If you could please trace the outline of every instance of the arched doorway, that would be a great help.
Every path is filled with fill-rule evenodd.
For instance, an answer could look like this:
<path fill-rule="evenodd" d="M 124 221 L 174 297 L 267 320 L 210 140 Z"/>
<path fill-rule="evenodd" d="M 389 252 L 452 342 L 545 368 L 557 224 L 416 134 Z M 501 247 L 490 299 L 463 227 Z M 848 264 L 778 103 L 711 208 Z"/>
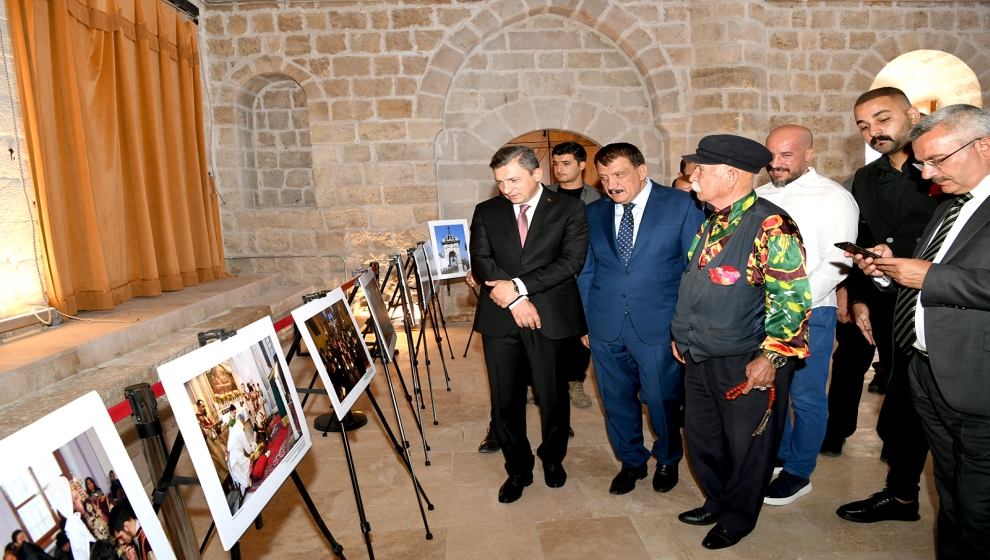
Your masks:
<path fill-rule="evenodd" d="M 968 65 L 954 55 L 942 51 L 932 50 L 916 50 L 901 55 L 892 60 L 879 72 L 870 89 L 882 87 L 897 87 L 903 91 L 924 116 L 944 106 L 963 103 L 972 105 L 982 107 L 982 91 L 976 75 Z M 870 163 L 881 155 L 866 144 L 866 163 Z"/>
<path fill-rule="evenodd" d="M 553 171 L 551 164 L 551 153 L 553 148 L 559 144 L 566 142 L 575 142 L 584 147 L 587 153 L 587 164 L 584 171 L 584 182 L 600 189 L 600 181 L 594 165 L 594 158 L 600 146 L 593 141 L 583 136 L 574 133 L 556 130 L 537 130 L 518 137 L 506 143 L 506 145 L 523 145 L 533 148 L 540 161 L 540 166 L 543 171 L 544 184 L 553 184 L 559 182 Z"/>

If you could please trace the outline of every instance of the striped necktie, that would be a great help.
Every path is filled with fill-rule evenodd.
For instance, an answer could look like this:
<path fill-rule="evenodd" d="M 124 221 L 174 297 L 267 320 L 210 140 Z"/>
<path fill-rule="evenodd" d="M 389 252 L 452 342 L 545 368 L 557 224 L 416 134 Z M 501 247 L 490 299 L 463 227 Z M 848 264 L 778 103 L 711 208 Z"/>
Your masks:
<path fill-rule="evenodd" d="M 894 322 L 894 339 L 900 349 L 908 350 L 912 348 L 917 339 L 915 324 L 915 314 L 920 290 L 902 287 L 898 293 L 895 305 Z M 928 246 L 920 258 L 929 262 L 933 262 L 965 203 L 974 197 L 971 193 L 964 193 L 956 198 Z"/>

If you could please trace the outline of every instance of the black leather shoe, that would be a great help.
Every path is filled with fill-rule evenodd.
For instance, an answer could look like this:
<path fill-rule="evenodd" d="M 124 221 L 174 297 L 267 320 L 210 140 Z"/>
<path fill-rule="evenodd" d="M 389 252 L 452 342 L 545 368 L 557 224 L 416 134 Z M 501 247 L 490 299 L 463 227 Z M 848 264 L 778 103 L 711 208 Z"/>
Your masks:
<path fill-rule="evenodd" d="M 841 456 L 845 438 L 837 440 L 830 440 L 828 439 L 824 440 L 820 449 L 819 454 L 829 457 L 836 457 Z"/>
<path fill-rule="evenodd" d="M 623 467 L 617 475 L 613 479 L 609 489 L 609 493 L 615 495 L 620 495 L 628 493 L 634 489 L 637 481 L 646 478 L 649 469 L 645 465 L 641 467 Z"/>
<path fill-rule="evenodd" d="M 720 516 L 709 512 L 700 507 L 683 513 L 678 516 L 678 520 L 684 523 L 701 526 L 716 524 Z"/>
<path fill-rule="evenodd" d="M 501 503 L 512 503 L 520 498 L 525 487 L 531 485 L 533 481 L 532 473 L 524 475 L 511 475 L 499 489 L 498 500 Z"/>
<path fill-rule="evenodd" d="M 731 547 L 739 542 L 740 538 L 733 535 L 720 526 L 716 525 L 708 533 L 702 542 L 702 546 L 707 549 L 714 550 Z"/>
<path fill-rule="evenodd" d="M 500 445 L 496 438 L 496 434 L 489 430 L 479 446 L 478 451 L 481 453 L 494 453 L 500 450 Z"/>
<path fill-rule="evenodd" d="M 560 463 L 543 464 L 545 482 L 548 487 L 553 488 L 558 488 L 564 486 L 567 478 L 566 472 Z"/>
<path fill-rule="evenodd" d="M 920 519 L 919 512 L 919 504 L 917 499 L 906 504 L 899 502 L 890 490 L 884 489 L 883 491 L 873 494 L 870 498 L 840 506 L 835 513 L 841 518 L 858 523 L 871 523 L 886 520 L 916 521 Z"/>
<path fill-rule="evenodd" d="M 674 488 L 678 481 L 678 468 L 677 464 L 670 465 L 662 464 L 658 464 L 653 479 L 653 489 L 658 492 L 667 492 Z"/>

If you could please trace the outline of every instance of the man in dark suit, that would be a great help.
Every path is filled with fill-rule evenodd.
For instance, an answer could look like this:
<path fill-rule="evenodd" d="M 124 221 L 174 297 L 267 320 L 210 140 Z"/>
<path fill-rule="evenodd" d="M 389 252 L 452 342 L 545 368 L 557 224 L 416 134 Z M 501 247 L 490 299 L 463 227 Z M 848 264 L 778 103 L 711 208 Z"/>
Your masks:
<path fill-rule="evenodd" d="M 841 506 L 836 513 L 848 521 L 867 523 L 885 520 L 918 520 L 919 483 L 928 452 L 921 421 L 911 404 L 907 381 L 907 356 L 892 344 L 891 330 L 894 313 L 894 295 L 879 291 L 874 284 L 856 269 L 845 282 L 854 320 L 860 332 L 848 325 L 837 331 L 838 347 L 834 356 L 829 394 L 829 419 L 822 453 L 833 456 L 841 452 L 842 442 L 855 431 L 857 413 L 865 372 L 873 360 L 875 344 L 883 367 L 890 375 L 887 391 L 877 423 L 877 431 L 884 443 L 882 454 L 889 466 L 886 487 L 868 498 Z M 861 94 L 853 110 L 863 139 L 884 155 L 857 171 L 853 182 L 852 193 L 860 209 L 860 223 L 857 244 L 865 248 L 885 242 L 898 254 L 911 254 L 941 199 L 931 196 L 932 184 L 911 164 L 916 162 L 908 133 L 921 116 L 901 90 L 894 88 L 880 88 Z"/>
<path fill-rule="evenodd" d="M 687 263 L 687 252 L 704 217 L 689 194 L 656 184 L 647 177 L 647 167 L 641 151 L 629 143 L 614 143 L 600 149 L 594 160 L 609 198 L 588 205 L 589 245 L 587 260 L 578 280 L 590 332 L 585 339 L 591 349 L 600 396 L 605 409 L 607 430 L 612 447 L 623 466 L 610 485 L 609 493 L 618 495 L 633 491 L 637 480 L 647 477 L 647 462 L 652 454 L 658 460 L 652 487 L 658 492 L 668 492 L 678 481 L 678 463 L 683 455 L 678 417 L 683 388 L 679 365 L 669 350 L 671 321 L 674 314 L 680 277 Z M 651 426 L 656 438 L 648 449 L 644 444 L 642 404 L 647 404 Z"/>
<path fill-rule="evenodd" d="M 985 203 L 990 195 L 990 113 L 969 105 L 953 105 L 934 112 L 914 126 L 910 133 L 919 170 L 954 198 L 941 204 L 925 230 L 911 258 L 893 258 L 897 253 L 884 243 L 871 248 L 883 258 L 857 258 L 861 268 L 879 284 L 897 288 L 893 333 L 895 343 L 911 356 L 908 375 L 912 400 L 921 419 L 931 448 L 940 506 L 937 523 L 939 559 L 990 558 L 990 384 L 990 250 L 990 204 Z"/>
<path fill-rule="evenodd" d="M 508 478 L 499 491 L 499 502 L 510 503 L 520 498 L 525 487 L 532 483 L 535 462 L 526 433 L 526 362 L 531 366 L 534 393 L 540 401 L 543 441 L 537 451 L 543 463 L 545 484 L 553 488 L 564 486 L 567 477 L 561 463 L 566 453 L 570 413 L 567 378 L 560 368 L 562 340 L 588 332 L 575 277 L 582 268 L 587 251 L 588 227 L 583 204 L 580 200 L 547 190 L 541 184 L 542 173 L 534 150 L 523 146 L 506 146 L 495 153 L 490 164 L 501 195 L 477 205 L 471 224 L 473 271 L 483 286 L 477 313 L 477 331 L 481 333 L 489 378 L 497 437 L 503 451 Z"/>

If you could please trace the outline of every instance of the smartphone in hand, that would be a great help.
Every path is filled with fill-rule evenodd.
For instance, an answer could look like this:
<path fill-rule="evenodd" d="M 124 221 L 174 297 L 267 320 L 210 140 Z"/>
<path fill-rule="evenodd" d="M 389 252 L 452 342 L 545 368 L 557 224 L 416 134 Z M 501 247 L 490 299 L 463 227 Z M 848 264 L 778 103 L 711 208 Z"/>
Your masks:
<path fill-rule="evenodd" d="M 880 255 L 850 242 L 840 242 L 833 245 L 851 254 L 858 254 L 865 257 L 882 258 Z"/>

